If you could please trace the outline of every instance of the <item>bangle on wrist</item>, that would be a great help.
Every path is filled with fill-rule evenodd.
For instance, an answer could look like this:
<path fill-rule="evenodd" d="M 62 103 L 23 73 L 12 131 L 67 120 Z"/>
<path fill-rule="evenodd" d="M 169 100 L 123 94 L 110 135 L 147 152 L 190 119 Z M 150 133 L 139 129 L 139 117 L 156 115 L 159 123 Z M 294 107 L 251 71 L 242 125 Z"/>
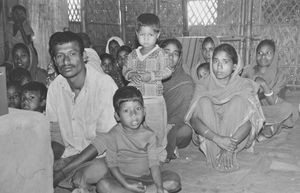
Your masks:
<path fill-rule="evenodd" d="M 271 89 L 271 92 L 269 93 L 264 93 L 265 96 L 269 97 L 273 95 L 274 93 Z"/>

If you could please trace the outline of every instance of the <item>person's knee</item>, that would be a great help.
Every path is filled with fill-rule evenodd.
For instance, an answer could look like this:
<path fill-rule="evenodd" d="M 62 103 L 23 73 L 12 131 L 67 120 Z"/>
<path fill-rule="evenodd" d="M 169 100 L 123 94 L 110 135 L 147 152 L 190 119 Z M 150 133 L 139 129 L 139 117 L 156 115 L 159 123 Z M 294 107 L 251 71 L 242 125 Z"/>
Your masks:
<path fill-rule="evenodd" d="M 108 180 L 104 179 L 100 180 L 96 185 L 96 189 L 98 193 L 105 193 L 110 191 L 111 189 L 111 185 Z"/>
<path fill-rule="evenodd" d="M 108 169 L 104 161 L 105 160 L 99 159 L 95 159 L 92 164 L 81 169 L 81 173 L 82 177 L 81 178 L 85 179 L 86 183 L 91 184 L 97 183 L 97 182 L 103 178 L 108 171 Z M 78 173 L 80 171 L 79 169 Z"/>

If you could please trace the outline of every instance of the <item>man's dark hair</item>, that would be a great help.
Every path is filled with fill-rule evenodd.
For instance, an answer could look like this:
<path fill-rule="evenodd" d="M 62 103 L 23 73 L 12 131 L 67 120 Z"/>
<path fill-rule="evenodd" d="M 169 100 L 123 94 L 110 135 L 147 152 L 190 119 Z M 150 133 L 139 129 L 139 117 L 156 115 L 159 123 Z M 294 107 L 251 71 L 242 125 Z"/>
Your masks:
<path fill-rule="evenodd" d="M 144 105 L 143 97 L 140 91 L 136 88 L 132 86 L 126 86 L 118 89 L 115 93 L 113 97 L 113 102 L 114 108 L 116 113 L 119 113 L 120 107 L 123 102 L 134 101 L 135 101 L 139 102 L 143 107 Z"/>
<path fill-rule="evenodd" d="M 71 42 L 75 42 L 78 43 L 80 50 L 80 54 L 82 57 L 84 50 L 84 45 L 82 40 L 80 36 L 75 33 L 74 33 L 70 31 L 67 31 L 63 32 L 57 32 L 51 35 L 49 42 L 49 52 L 51 56 L 52 60 L 54 58 L 56 53 L 55 52 L 55 47 L 58 45 L 60 45 Z"/>

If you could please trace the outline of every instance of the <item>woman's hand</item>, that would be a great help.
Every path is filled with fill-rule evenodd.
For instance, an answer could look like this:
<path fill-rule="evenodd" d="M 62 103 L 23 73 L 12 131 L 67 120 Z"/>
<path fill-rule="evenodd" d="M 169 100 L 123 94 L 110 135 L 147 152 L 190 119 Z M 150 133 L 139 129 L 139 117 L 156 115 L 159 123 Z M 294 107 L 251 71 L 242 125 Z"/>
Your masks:
<path fill-rule="evenodd" d="M 234 138 L 222 136 L 214 136 L 213 141 L 222 149 L 232 152 L 237 148 L 237 140 L 234 139 Z"/>
<path fill-rule="evenodd" d="M 140 182 L 138 183 L 129 183 L 126 185 L 126 189 L 130 190 L 134 192 L 142 193 L 146 192 L 146 186 L 145 186 Z"/>
<path fill-rule="evenodd" d="M 269 88 L 265 80 L 261 77 L 256 77 L 255 79 L 255 83 L 256 81 L 260 86 L 264 93 L 265 92 L 269 90 Z"/>

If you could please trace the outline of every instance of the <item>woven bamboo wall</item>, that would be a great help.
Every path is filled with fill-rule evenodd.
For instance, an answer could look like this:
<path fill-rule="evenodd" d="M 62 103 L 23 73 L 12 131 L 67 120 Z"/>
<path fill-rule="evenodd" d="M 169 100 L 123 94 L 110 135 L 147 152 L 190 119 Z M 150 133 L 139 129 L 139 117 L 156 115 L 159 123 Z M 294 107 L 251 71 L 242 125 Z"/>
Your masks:
<path fill-rule="evenodd" d="M 300 85 L 300 56 L 299 52 L 300 46 L 300 0 L 254 0 L 252 14 L 252 26 L 251 43 L 252 51 L 250 57 L 253 64 L 254 54 L 254 50 L 259 41 L 266 38 L 270 38 L 275 40 L 279 51 L 280 59 L 280 67 L 289 74 L 290 84 L 296 85 Z M 124 3 L 125 9 L 125 26 L 126 36 L 125 34 L 126 43 L 130 45 L 134 43 L 135 35 L 134 29 L 136 16 L 144 12 L 154 12 L 154 0 L 85 0 L 86 20 L 86 31 L 91 37 L 94 44 L 100 53 L 104 51 L 107 39 L 114 35 L 122 37 L 122 30 L 120 24 L 120 4 Z M 241 29 L 244 27 L 242 21 L 242 15 L 244 10 L 242 9 L 241 0 L 188 0 L 186 2 L 201 1 L 207 4 L 207 10 L 204 9 L 205 15 L 211 23 L 198 23 L 189 16 L 189 27 L 188 31 L 190 36 L 205 36 L 209 35 L 233 37 L 237 37 L 246 38 L 246 32 L 241 33 Z M 162 29 L 161 38 L 182 36 L 183 28 L 183 23 L 182 0 L 159 0 L 159 7 L 158 14 L 160 18 Z M 81 31 L 80 24 L 72 23 L 71 31 Z M 229 41 L 237 48 L 240 40 Z M 194 5 L 194 13 L 198 11 L 203 13 L 203 10 L 196 10 Z"/>

